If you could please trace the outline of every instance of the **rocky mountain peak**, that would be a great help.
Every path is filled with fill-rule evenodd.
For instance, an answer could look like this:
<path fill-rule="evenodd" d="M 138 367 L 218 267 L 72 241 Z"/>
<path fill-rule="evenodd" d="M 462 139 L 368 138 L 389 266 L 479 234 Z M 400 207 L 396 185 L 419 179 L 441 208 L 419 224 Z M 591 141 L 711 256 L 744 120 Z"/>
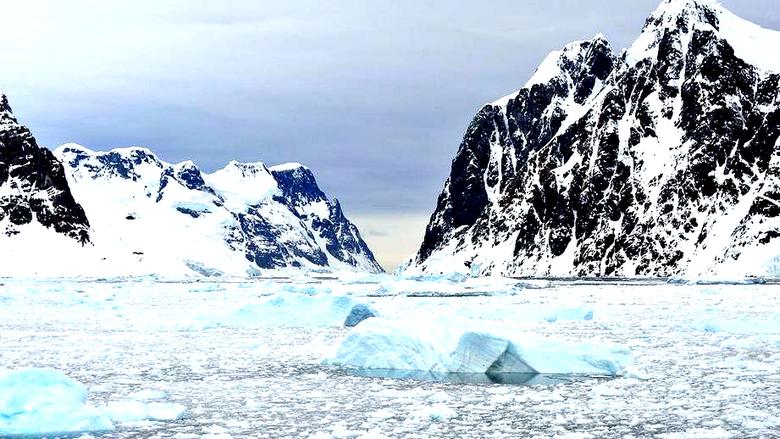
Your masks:
<path fill-rule="evenodd" d="M 297 205 L 318 202 L 327 200 L 326 196 L 319 187 L 312 171 L 305 166 L 296 164 L 292 165 L 287 164 L 270 168 L 272 174 L 276 180 L 283 195 L 286 199 Z"/>
<path fill-rule="evenodd" d="M 767 30 L 734 16 L 715 2 L 698 0 L 666 0 L 651 15 L 639 37 L 619 61 L 602 37 L 573 43 L 548 56 L 523 89 L 480 110 L 471 123 L 457 153 L 418 254 L 407 269 L 412 271 L 443 272 L 461 266 L 463 270 L 484 274 L 588 276 L 661 276 L 721 272 L 761 272 L 774 266 L 773 257 L 780 251 L 780 158 L 780 126 L 778 32 Z"/>
<path fill-rule="evenodd" d="M 31 224 L 35 223 L 73 239 L 82 245 L 90 243 L 90 225 L 82 207 L 73 197 L 68 184 L 62 164 L 56 159 L 48 149 L 40 147 L 28 129 L 18 123 L 5 96 L 0 97 L 0 232 L 9 237 L 19 234 Z"/>

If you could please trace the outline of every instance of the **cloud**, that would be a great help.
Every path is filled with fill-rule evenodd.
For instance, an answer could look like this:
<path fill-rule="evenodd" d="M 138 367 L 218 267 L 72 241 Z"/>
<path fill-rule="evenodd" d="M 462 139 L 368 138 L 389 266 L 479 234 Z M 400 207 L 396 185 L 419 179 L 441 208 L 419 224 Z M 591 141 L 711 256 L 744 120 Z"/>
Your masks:
<path fill-rule="evenodd" d="M 489 4 L 475 1 L 305 0 L 237 0 L 229 3 L 180 0 L 52 1 L 32 0 L 4 4 L 4 34 L 10 36 L 0 48 L 4 68 L 0 83 L 21 121 L 30 126 L 42 144 L 53 147 L 72 140 L 99 149 L 128 145 L 147 145 L 168 161 L 191 159 L 211 171 L 233 159 L 274 163 L 297 161 L 311 166 L 322 186 L 354 214 L 431 213 L 467 124 L 482 104 L 520 88 L 546 54 L 571 41 L 604 32 L 618 51 L 636 37 L 647 15 L 660 0 L 583 2 L 579 0 L 498 0 Z M 724 1 L 734 11 L 769 28 L 779 28 L 776 0 Z"/>
<path fill-rule="evenodd" d="M 373 229 L 368 229 L 364 234 L 364 235 L 374 237 L 386 237 L 391 236 L 389 232 Z"/>

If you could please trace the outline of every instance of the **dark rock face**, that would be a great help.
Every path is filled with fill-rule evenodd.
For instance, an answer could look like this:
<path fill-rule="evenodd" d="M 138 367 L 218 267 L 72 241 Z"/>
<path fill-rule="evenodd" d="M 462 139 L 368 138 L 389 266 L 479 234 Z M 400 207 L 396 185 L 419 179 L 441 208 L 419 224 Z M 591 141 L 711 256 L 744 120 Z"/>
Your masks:
<path fill-rule="evenodd" d="M 283 239 L 285 234 L 296 233 L 292 227 L 272 223 L 265 218 L 261 209 L 257 207 L 250 207 L 246 213 L 235 213 L 240 223 L 243 240 L 246 244 L 246 256 L 248 260 L 252 261 L 260 268 L 269 269 L 290 266 L 297 267 L 301 265 L 298 259 L 302 258 L 323 267 L 328 265 L 327 255 L 318 247 L 312 244 L 314 238 L 309 231 L 307 236 L 297 242 L 288 242 Z"/>
<path fill-rule="evenodd" d="M 756 243 L 771 244 L 780 234 L 780 187 L 780 132 L 779 75 L 762 70 L 739 57 L 720 28 L 720 7 L 703 0 L 667 0 L 648 20 L 642 36 L 621 60 L 615 56 L 602 37 L 569 45 L 554 59 L 554 74 L 531 83 L 508 100 L 485 106 L 475 117 L 454 160 L 452 170 L 413 265 L 423 271 L 444 272 L 447 265 L 475 266 L 481 274 L 603 276 L 661 276 L 711 272 L 753 250 Z"/>
<path fill-rule="evenodd" d="M 311 229 L 325 242 L 325 249 L 331 256 L 340 261 L 353 266 L 359 265 L 358 256 L 366 260 L 370 267 L 370 271 L 381 272 L 383 271 L 368 246 L 362 238 L 357 227 L 346 218 L 337 199 L 330 201 L 318 186 L 313 174 L 308 168 L 301 166 L 289 169 L 279 170 L 271 169 L 272 174 L 282 192 L 284 203 L 304 222 L 310 225 Z M 328 216 L 312 215 L 306 208 L 315 203 L 326 203 L 328 210 Z M 306 259 L 319 261 L 324 257 L 327 262 L 327 258 L 324 253 L 322 255 L 316 254 Z"/>
<path fill-rule="evenodd" d="M 3 95 L 0 99 L 0 223 L 7 219 L 6 226 L 3 231 L 7 236 L 19 233 L 19 227 L 35 221 L 75 240 L 84 245 L 90 242 L 89 223 L 82 207 L 75 201 L 68 185 L 62 164 L 47 149 L 39 147 L 29 130 L 17 122 L 8 103 L 7 97 Z"/>
<path fill-rule="evenodd" d="M 271 173 L 277 182 L 283 198 L 291 205 L 303 205 L 321 201 L 326 201 L 327 197 L 318 186 L 313 173 L 307 168 L 303 166 L 280 170 L 271 170 Z"/>

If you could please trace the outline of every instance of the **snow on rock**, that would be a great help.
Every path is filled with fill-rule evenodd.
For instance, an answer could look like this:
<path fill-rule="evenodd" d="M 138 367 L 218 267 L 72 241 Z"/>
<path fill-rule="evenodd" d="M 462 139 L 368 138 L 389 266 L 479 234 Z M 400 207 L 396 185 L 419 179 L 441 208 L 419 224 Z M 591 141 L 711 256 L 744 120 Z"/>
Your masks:
<path fill-rule="evenodd" d="M 302 165 L 292 164 L 269 168 L 262 163 L 241 163 L 232 161 L 223 169 L 206 174 L 190 161 L 174 164 L 163 161 L 150 150 L 142 147 L 117 148 L 107 152 L 98 152 L 77 144 L 62 145 L 53 152 L 38 146 L 29 130 L 18 124 L 4 95 L 0 96 L 0 241 L 5 251 L 0 255 L 0 276 L 120 276 L 159 275 L 180 277 L 223 276 L 253 277 L 268 271 L 289 268 L 304 270 L 358 270 L 378 273 L 382 270 L 355 225 L 346 218 L 337 199 L 329 198 L 319 187 L 312 171 Z"/>
<path fill-rule="evenodd" d="M 0 371 L 0 435 L 37 435 L 51 433 L 65 433 L 99 431 L 109 431 L 114 429 L 111 420 L 97 408 L 86 403 L 87 391 L 84 385 L 53 369 L 30 368 L 10 371 Z"/>
<path fill-rule="evenodd" d="M 780 33 L 739 19 L 713 0 L 664 0 L 648 19 L 641 33 L 623 56 L 615 54 L 603 36 L 571 44 L 549 56 L 522 90 L 481 108 L 467 128 L 417 254 L 401 268 L 404 274 L 432 274 L 456 271 L 478 275 L 525 277 L 617 276 L 622 277 L 723 277 L 776 276 L 780 271 L 780 101 L 777 94 L 780 87 Z"/>
<path fill-rule="evenodd" d="M 375 318 L 366 321 L 352 330 L 341 343 L 333 356 L 325 360 L 326 364 L 372 369 L 426 371 L 442 373 L 519 373 L 620 375 L 632 361 L 631 352 L 623 346 L 606 343 L 570 342 L 510 331 L 505 327 L 491 325 L 485 322 L 451 319 L 427 320 L 389 320 L 381 318 Z"/>

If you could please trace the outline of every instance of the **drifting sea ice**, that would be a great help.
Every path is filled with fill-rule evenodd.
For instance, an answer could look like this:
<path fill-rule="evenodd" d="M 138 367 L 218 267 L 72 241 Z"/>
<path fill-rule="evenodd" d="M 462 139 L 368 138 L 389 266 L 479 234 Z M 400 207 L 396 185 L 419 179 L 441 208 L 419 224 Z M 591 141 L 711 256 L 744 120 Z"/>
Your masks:
<path fill-rule="evenodd" d="M 205 329 L 222 326 L 251 328 L 264 327 L 298 327 L 313 328 L 342 326 L 357 302 L 349 296 L 344 295 L 287 293 L 275 295 L 258 303 L 246 304 L 226 314 L 213 316 L 197 316 L 195 326 Z"/>
<path fill-rule="evenodd" d="M 0 372 L 0 435 L 30 435 L 50 433 L 62 433 L 104 431 L 113 430 L 114 426 L 109 418 L 97 408 L 86 404 L 87 391 L 85 386 L 58 371 L 50 369 L 29 368 L 12 371 Z"/>
<path fill-rule="evenodd" d="M 187 409 L 184 405 L 176 403 L 154 402 L 148 402 L 130 399 L 132 400 L 112 401 L 107 404 L 105 411 L 114 422 L 127 422 L 148 420 L 159 421 L 173 421 L 182 417 Z"/>
<path fill-rule="evenodd" d="M 101 402 L 131 400 L 183 403 L 188 414 L 173 422 L 116 422 L 114 431 L 94 437 L 117 438 L 160 437 L 308 437 L 323 432 L 319 437 L 424 437 L 565 437 L 569 434 L 598 438 L 653 437 L 700 437 L 705 434 L 738 437 L 774 437 L 780 426 L 780 326 L 776 325 L 780 304 L 778 285 L 697 285 L 587 283 L 551 280 L 548 288 L 525 289 L 519 295 L 503 294 L 508 283 L 498 279 L 469 279 L 463 283 L 499 293 L 472 297 L 447 296 L 451 283 L 443 282 L 441 295 L 381 297 L 371 295 L 377 284 L 351 284 L 321 277 L 301 279 L 184 282 L 126 281 L 39 281 L 3 279 L 0 327 L 0 363 L 7 368 L 55 366 L 88 386 L 91 401 L 102 411 Z M 430 379 L 418 380 L 388 379 L 386 375 L 360 375 L 340 368 L 322 367 L 321 360 L 335 354 L 324 350 L 337 345 L 351 333 L 338 318 L 332 326 L 277 326 L 249 321 L 229 326 L 227 316 L 247 304 L 260 304 L 274 297 L 260 295 L 302 292 L 309 288 L 349 295 L 356 302 L 375 306 L 387 320 L 453 324 L 464 320 L 471 325 L 457 330 L 456 339 L 465 331 L 486 332 L 513 340 L 535 333 L 534 340 L 607 341 L 628 345 L 635 359 L 623 378 L 602 380 L 587 377 L 540 385 L 508 386 L 492 380 L 480 383 Z M 205 332 L 186 327 L 196 315 L 224 317 L 224 326 Z M 566 310 L 594 311 L 593 321 L 578 311 L 565 318 Z M 324 306 L 327 297 L 314 297 L 313 302 Z M 446 407 L 455 411 L 456 417 L 443 416 Z M 281 312 L 294 315 L 290 306 L 281 306 Z M 356 326 L 372 325 L 373 317 Z M 554 324 L 545 319 L 557 315 Z"/>
<path fill-rule="evenodd" d="M 621 374 L 632 361 L 631 352 L 625 347 L 611 343 L 571 342 L 536 336 L 532 333 L 517 333 L 497 325 L 460 319 L 446 318 L 431 320 L 391 320 L 380 318 L 373 318 L 362 323 L 350 332 L 337 348 L 335 354 L 323 361 L 328 364 L 366 369 L 425 371 L 441 373 L 489 373 L 603 375 L 616 376 Z"/>

